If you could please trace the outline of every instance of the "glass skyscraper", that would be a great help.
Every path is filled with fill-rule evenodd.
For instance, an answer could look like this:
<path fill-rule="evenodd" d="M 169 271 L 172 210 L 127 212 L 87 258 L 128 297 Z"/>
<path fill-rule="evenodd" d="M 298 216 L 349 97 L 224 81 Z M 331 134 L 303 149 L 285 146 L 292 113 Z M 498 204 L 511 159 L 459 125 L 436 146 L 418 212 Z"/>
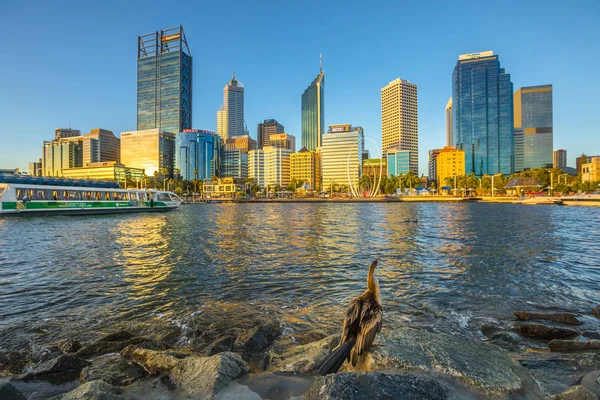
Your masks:
<path fill-rule="evenodd" d="M 523 165 L 524 169 L 529 169 L 546 167 L 550 167 L 553 163 L 553 118 L 552 85 L 544 85 L 540 86 L 523 87 L 517 90 L 514 95 L 514 125 L 515 131 L 519 128 L 523 133 L 523 155 L 524 161 Z"/>
<path fill-rule="evenodd" d="M 514 171 L 513 100 L 513 85 L 508 74 L 500 65 L 499 58 L 490 51 L 460 55 L 452 75 L 452 100 L 453 146 L 465 151 L 465 174 L 473 173 L 477 176 L 500 173 L 508 175 Z"/>
<path fill-rule="evenodd" d="M 187 129 L 182 132 L 178 133 L 176 137 L 175 148 L 175 165 L 182 179 L 187 180 L 200 179 L 198 180 L 210 179 L 214 176 L 220 176 L 220 166 L 221 164 L 220 153 L 222 142 L 221 138 L 213 132 L 204 130 Z M 197 174 L 193 173 L 197 170 Z"/>
<path fill-rule="evenodd" d="M 322 136 L 325 130 L 324 107 L 324 73 L 321 67 L 319 74 L 312 82 L 302 95 L 302 111 L 301 119 L 302 141 L 302 147 L 304 147 L 309 151 L 315 150 L 317 147 L 321 147 L 322 141 Z"/>
<path fill-rule="evenodd" d="M 181 26 L 138 37 L 138 70 L 137 93 L 137 130 L 156 129 L 175 134 L 191 128 L 192 122 L 192 59 L 183 30 Z"/>

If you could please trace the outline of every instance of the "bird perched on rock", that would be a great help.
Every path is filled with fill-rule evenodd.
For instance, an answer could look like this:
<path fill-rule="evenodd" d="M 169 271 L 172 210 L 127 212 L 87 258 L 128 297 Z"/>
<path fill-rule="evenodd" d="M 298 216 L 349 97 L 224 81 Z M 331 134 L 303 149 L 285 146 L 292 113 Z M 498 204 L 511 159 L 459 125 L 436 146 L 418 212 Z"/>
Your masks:
<path fill-rule="evenodd" d="M 383 309 L 381 303 L 381 297 L 378 279 L 373 275 L 379 261 L 375 260 L 370 265 L 367 281 L 367 289 L 363 294 L 352 301 L 347 311 L 342 330 L 342 334 L 340 344 L 316 366 L 317 374 L 324 375 L 337 372 L 346 359 L 355 366 L 360 355 L 365 352 L 372 346 L 375 336 L 381 329 L 382 323 Z"/>

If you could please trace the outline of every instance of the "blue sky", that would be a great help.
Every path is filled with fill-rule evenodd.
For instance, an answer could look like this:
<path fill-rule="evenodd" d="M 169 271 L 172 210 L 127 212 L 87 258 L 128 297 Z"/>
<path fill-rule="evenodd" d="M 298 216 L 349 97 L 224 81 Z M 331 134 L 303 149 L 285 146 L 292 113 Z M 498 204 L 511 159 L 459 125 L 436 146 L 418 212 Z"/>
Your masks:
<path fill-rule="evenodd" d="M 319 71 L 319 53 L 323 54 L 326 85 L 326 124 L 347 123 L 363 126 L 366 135 L 381 143 L 380 89 L 398 76 L 418 84 L 419 140 L 419 171 L 427 173 L 427 151 L 445 145 L 445 105 L 451 94 L 451 73 L 459 54 L 493 49 L 500 57 L 501 65 L 511 74 L 514 87 L 548 84 L 554 85 L 554 148 L 567 148 L 569 166 L 583 152 L 600 155 L 600 4 L 599 0 L 557 1 L 372 1 L 174 1 L 57 1 L 4 2 L 0 14 L 0 37 L 4 40 L 0 57 L 0 168 L 19 167 L 26 170 L 28 162 L 41 156 L 42 140 L 52 140 L 54 128 L 71 126 L 85 132 L 98 127 L 120 132 L 136 129 L 136 36 L 182 24 L 194 59 L 193 124 L 198 129 L 216 130 L 216 110 L 222 102 L 222 90 L 235 68 L 236 76 L 246 87 L 246 120 L 252 136 L 256 138 L 256 125 L 264 119 L 275 118 L 300 140 L 300 96 Z"/>

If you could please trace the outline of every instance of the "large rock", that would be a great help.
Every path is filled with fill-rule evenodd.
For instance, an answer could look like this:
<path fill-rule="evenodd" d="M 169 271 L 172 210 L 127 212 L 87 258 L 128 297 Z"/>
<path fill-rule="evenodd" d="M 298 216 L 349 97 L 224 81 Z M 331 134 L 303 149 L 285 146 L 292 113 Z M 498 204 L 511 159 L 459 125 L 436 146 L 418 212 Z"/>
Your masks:
<path fill-rule="evenodd" d="M 238 400 L 262 400 L 261 396 L 256 393 L 248 388 L 248 386 L 242 385 L 236 382 L 232 382 L 217 393 L 214 400 L 229 400 L 233 399 Z"/>
<path fill-rule="evenodd" d="M 17 379 L 25 381 L 36 380 L 43 380 L 58 384 L 67 382 L 72 380 L 77 379 L 82 369 L 91 364 L 87 361 L 80 358 L 68 355 L 63 355 L 56 358 L 40 363 L 24 374 L 16 378 Z"/>
<path fill-rule="evenodd" d="M 130 358 L 135 350 L 141 348 L 151 350 L 161 351 L 169 349 L 168 345 L 160 341 L 149 339 L 134 344 L 130 344 L 121 350 L 121 356 L 128 358 Z"/>
<path fill-rule="evenodd" d="M 587 351 L 600 350 L 600 340 L 581 341 L 575 340 L 560 340 L 557 339 L 549 341 L 549 345 L 551 351 L 560 351 L 564 352 L 575 351 Z"/>
<path fill-rule="evenodd" d="M 572 387 L 561 393 L 551 397 L 551 400 L 598 400 L 598 397 L 583 386 L 578 385 Z"/>
<path fill-rule="evenodd" d="M 303 345 L 319 341 L 323 339 L 328 336 L 325 332 L 317 329 L 310 329 L 312 330 L 307 330 L 296 332 L 291 334 L 293 340 Z"/>
<path fill-rule="evenodd" d="M 209 398 L 229 384 L 233 380 L 247 374 L 249 370 L 248 366 L 237 354 L 229 352 L 225 352 L 209 357 L 191 356 L 178 361 L 174 368 L 169 373 L 169 377 L 174 384 L 187 395 Z"/>
<path fill-rule="evenodd" d="M 572 329 L 560 327 L 555 327 L 537 323 L 524 323 L 517 326 L 518 332 L 523 336 L 536 339 L 550 340 L 557 339 L 573 339 L 580 335 L 578 332 Z"/>
<path fill-rule="evenodd" d="M 135 381 L 147 375 L 146 371 L 135 364 L 124 359 L 120 356 L 106 356 L 94 360 L 91 365 L 84 368 L 80 375 L 80 381 L 83 383 L 97 380 L 101 380 L 115 386 L 122 386 L 129 385 Z"/>
<path fill-rule="evenodd" d="M 219 353 L 233 350 L 236 339 L 236 337 L 231 335 L 223 335 L 215 340 L 212 344 L 207 347 L 205 351 L 207 356 L 211 356 Z"/>
<path fill-rule="evenodd" d="M 71 353 L 75 353 L 80 350 L 82 346 L 80 342 L 76 340 L 66 340 L 61 342 L 60 342 L 58 346 L 63 353 L 67 354 Z"/>
<path fill-rule="evenodd" d="M 120 394 L 121 392 L 119 388 L 114 387 L 103 381 L 97 380 L 98 381 L 86 382 L 70 392 L 58 397 L 57 399 L 64 400 L 120 400 L 125 399 Z"/>
<path fill-rule="evenodd" d="M 160 373 L 168 373 L 177 364 L 178 360 L 175 356 L 164 352 L 140 348 L 133 351 L 131 358 L 133 361 L 140 365 L 151 374 Z"/>
<path fill-rule="evenodd" d="M 581 381 L 581 385 L 593 393 L 600 398 L 600 369 L 589 373 L 584 376 Z"/>
<path fill-rule="evenodd" d="M 286 349 L 281 355 L 272 350 L 269 354 L 270 360 L 268 370 L 280 372 L 286 372 L 306 374 L 313 370 L 316 364 L 320 361 L 336 346 L 339 341 L 339 335 L 333 335 L 320 340 L 304 345 L 297 345 Z"/>
<path fill-rule="evenodd" d="M 25 368 L 29 363 L 28 357 L 24 353 L 12 351 L 0 355 L 0 371 L 7 375 L 14 375 L 21 374 Z"/>
<path fill-rule="evenodd" d="M 513 332 L 502 331 L 494 333 L 489 340 L 489 342 L 500 347 L 505 349 L 509 351 L 517 352 L 522 350 L 526 345 L 525 340 L 519 335 Z"/>
<path fill-rule="evenodd" d="M 547 320 L 566 324 L 573 325 L 580 325 L 584 324 L 573 314 L 569 313 L 545 313 L 533 312 L 521 311 L 517 311 L 513 314 L 520 320 Z"/>
<path fill-rule="evenodd" d="M 119 331 L 88 345 L 83 347 L 76 352 L 75 356 L 83 358 L 87 358 L 94 357 L 111 353 L 117 353 L 121 351 L 129 345 L 141 345 L 144 343 L 152 342 L 150 339 L 142 337 L 131 337 L 131 334 L 125 331 Z"/>
<path fill-rule="evenodd" d="M 20 391 L 8 382 L 0 383 L 0 399 L 5 400 L 26 400 L 26 396 Z"/>
<path fill-rule="evenodd" d="M 371 348 L 354 369 L 346 363 L 342 368 L 352 371 L 370 371 L 391 368 L 413 371 L 431 371 L 452 376 L 474 388 L 487 397 L 505 398 L 515 394 L 527 392 L 538 394 L 539 388 L 529 373 L 512 359 L 509 353 L 493 345 L 472 340 L 468 340 L 446 334 L 436 334 L 422 330 L 407 328 L 399 328 L 377 336 L 382 345 Z"/>
<path fill-rule="evenodd" d="M 280 327 L 278 323 L 266 323 L 245 332 L 239 336 L 237 338 L 234 344 L 234 350 L 241 352 L 246 356 L 252 357 L 257 355 L 271 345 L 276 338 L 280 335 L 281 331 Z"/>
<path fill-rule="evenodd" d="M 101 341 L 112 342 L 119 341 L 123 341 L 128 340 L 134 337 L 134 335 L 129 332 L 124 330 L 122 330 L 109 334 L 98 341 Z"/>
<path fill-rule="evenodd" d="M 420 375 L 409 374 L 391 375 L 380 373 L 363 374 L 349 373 L 340 373 L 338 374 L 331 374 L 324 377 L 319 377 L 304 396 L 303 400 L 344 400 L 348 399 L 361 400 L 393 400 L 398 399 L 413 400 L 441 400 L 448 399 L 448 388 L 433 378 Z"/>

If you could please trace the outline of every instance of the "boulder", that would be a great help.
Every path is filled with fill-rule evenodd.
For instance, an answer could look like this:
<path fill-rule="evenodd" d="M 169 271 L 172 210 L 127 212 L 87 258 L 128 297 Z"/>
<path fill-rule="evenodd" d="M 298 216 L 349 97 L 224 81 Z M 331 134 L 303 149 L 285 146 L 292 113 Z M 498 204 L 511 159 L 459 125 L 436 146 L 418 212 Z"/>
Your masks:
<path fill-rule="evenodd" d="M 537 323 L 524 323 L 517 326 L 518 332 L 523 336 L 536 339 L 550 340 L 557 339 L 573 339 L 580 335 L 578 332 L 572 329 L 560 327 L 555 327 Z"/>
<path fill-rule="evenodd" d="M 517 352 L 521 350 L 526 344 L 523 338 L 519 335 L 513 332 L 502 331 L 494 334 L 489 340 L 489 342 L 496 345 L 509 351 L 513 351 Z"/>
<path fill-rule="evenodd" d="M 464 339 L 452 335 L 432 333 L 422 330 L 402 327 L 376 336 L 381 345 L 371 349 L 359 362 L 355 368 L 345 364 L 341 367 L 350 371 L 370 371 L 391 368 L 412 371 L 426 371 L 450 375 L 474 388 L 486 397 L 504 398 L 517 393 L 530 392 L 535 394 L 539 393 L 539 388 L 527 370 L 515 362 L 507 351 L 487 343 Z"/>
<path fill-rule="evenodd" d="M 30 358 L 33 362 L 38 363 L 43 362 L 57 357 L 64 354 L 58 346 L 33 346 L 30 348 L 29 355 Z"/>
<path fill-rule="evenodd" d="M 546 320 L 571 325 L 580 325 L 584 324 L 573 314 L 569 313 L 545 313 L 533 312 L 521 311 L 517 311 L 513 314 L 520 320 Z"/>
<path fill-rule="evenodd" d="M 354 373 L 339 373 L 317 378 L 315 382 L 304 396 L 303 400 L 341 400 L 345 399 L 366 400 L 388 400 L 400 399 L 413 400 L 441 400 L 448 399 L 448 388 L 433 378 L 421 375 L 409 374 L 390 375 L 381 373 L 360 374 Z"/>
<path fill-rule="evenodd" d="M 600 397 L 600 369 L 589 373 L 584 376 L 581 381 L 581 385 L 583 386 L 595 395 Z"/>
<path fill-rule="evenodd" d="M 189 396 L 205 397 L 209 398 L 225 387 L 234 379 L 236 379 L 248 373 L 249 367 L 237 354 L 229 352 L 225 352 L 209 357 L 191 356 L 178 361 L 169 373 L 169 377 L 176 387 Z"/>
<path fill-rule="evenodd" d="M 256 393 L 248 388 L 248 386 L 242 385 L 236 382 L 232 382 L 217 393 L 214 400 L 228 400 L 232 399 L 239 400 L 262 400 L 261 396 Z"/>
<path fill-rule="evenodd" d="M 181 328 L 177 326 L 170 326 L 163 332 L 158 336 L 158 341 L 166 344 L 171 347 L 176 345 L 179 340 L 181 336 L 182 332 Z"/>
<path fill-rule="evenodd" d="M 6 374 L 14 375 L 21 374 L 29 362 L 30 362 L 28 358 L 24 353 L 12 351 L 0 355 L 0 370 Z"/>
<path fill-rule="evenodd" d="M 75 353 L 82 348 L 82 346 L 80 342 L 76 340 L 66 340 L 59 343 L 58 346 L 62 352 L 66 354 L 71 353 Z"/>
<path fill-rule="evenodd" d="M 81 383 L 101 380 L 114 386 L 124 386 L 129 385 L 135 381 L 147 375 L 145 370 L 135 364 L 124 359 L 120 356 L 104 356 L 93 361 L 92 364 L 86 367 L 81 371 L 80 378 Z"/>
<path fill-rule="evenodd" d="M 8 382 L 0 383 L 0 399 L 5 400 L 26 400 L 26 396 L 20 391 Z"/>
<path fill-rule="evenodd" d="M 114 334 L 108 335 L 108 336 L 82 348 L 75 353 L 75 356 L 83 358 L 89 358 L 111 353 L 117 353 L 121 351 L 129 345 L 136 345 L 144 343 L 153 342 L 151 339 L 140 337 L 129 337 L 126 335 L 132 335 L 125 331 L 121 331 Z M 126 339 L 120 339 L 126 337 Z"/>
<path fill-rule="evenodd" d="M 20 375 L 16 379 L 25 381 L 36 380 L 43 380 L 58 384 L 67 382 L 76 379 L 79 375 L 82 369 L 91 364 L 87 361 L 80 358 L 68 355 L 62 355 L 56 358 L 40 363 L 24 374 Z"/>
<path fill-rule="evenodd" d="M 164 343 L 160 341 L 149 339 L 147 339 L 139 343 L 134 344 L 130 344 L 121 350 L 121 356 L 128 358 L 130 358 L 135 350 L 141 348 L 151 350 L 161 351 L 169 349 L 169 346 Z"/>
<path fill-rule="evenodd" d="M 549 342 L 549 346 L 551 351 L 569 352 L 570 351 L 581 351 L 600 350 L 600 340 L 581 341 L 575 340 L 562 340 L 556 339 Z"/>
<path fill-rule="evenodd" d="M 216 339 L 212 344 L 207 347 L 205 351 L 207 356 L 211 356 L 219 353 L 233 350 L 235 341 L 236 341 L 236 337 L 231 335 L 225 335 Z"/>
<path fill-rule="evenodd" d="M 315 342 L 304 345 L 299 345 L 293 346 L 287 349 L 281 354 L 271 351 L 269 353 L 270 360 L 268 369 L 272 371 L 306 374 L 312 371 L 317 363 L 323 359 L 339 342 L 339 335 L 332 335 Z"/>
<path fill-rule="evenodd" d="M 124 330 L 122 330 L 109 334 L 98 341 L 101 341 L 110 342 L 121 341 L 125 341 L 130 339 L 134 337 L 134 335 Z"/>
<path fill-rule="evenodd" d="M 125 398 L 119 394 L 121 393 L 119 388 L 114 387 L 101 380 L 97 380 L 82 384 L 79 387 L 57 398 L 61 400 L 121 400 Z"/>
<path fill-rule="evenodd" d="M 245 356 L 252 357 L 257 355 L 273 343 L 273 342 L 280 334 L 280 327 L 278 323 L 266 323 L 258 326 L 245 332 L 238 336 L 234 344 L 234 350 L 237 351 L 242 352 Z"/>
<path fill-rule="evenodd" d="M 151 374 L 160 373 L 167 373 L 177 364 L 178 360 L 175 356 L 160 351 L 150 350 L 140 348 L 134 350 L 131 356 L 131 360 L 142 366 L 145 370 Z"/>
<path fill-rule="evenodd" d="M 550 398 L 552 400 L 598 400 L 598 397 L 583 386 L 578 385 L 569 388 L 565 391 L 559 394 L 555 395 Z"/>
<path fill-rule="evenodd" d="M 592 313 L 595 317 L 600 318 L 600 305 L 598 306 L 596 306 L 592 311 Z"/>
<path fill-rule="evenodd" d="M 296 342 L 303 345 L 321 340 L 328 336 L 325 332 L 317 329 L 311 329 L 313 330 L 308 330 L 296 332 L 291 335 Z"/>

